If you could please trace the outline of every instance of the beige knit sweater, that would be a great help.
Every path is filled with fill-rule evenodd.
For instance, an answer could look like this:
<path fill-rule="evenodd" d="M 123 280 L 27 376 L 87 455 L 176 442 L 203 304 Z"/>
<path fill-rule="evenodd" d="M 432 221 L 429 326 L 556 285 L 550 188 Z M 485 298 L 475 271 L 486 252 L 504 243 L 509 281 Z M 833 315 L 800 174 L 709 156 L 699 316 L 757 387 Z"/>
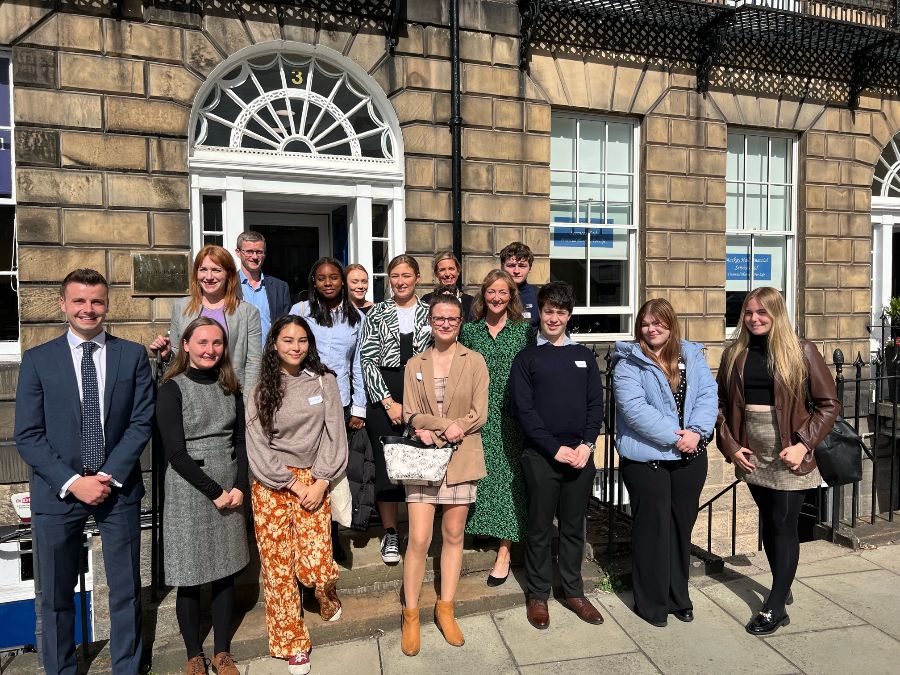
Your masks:
<path fill-rule="evenodd" d="M 344 414 L 340 394 L 335 377 L 329 373 L 320 377 L 309 371 L 303 371 L 296 377 L 282 373 L 286 388 L 282 404 L 275 416 L 272 439 L 263 431 L 257 413 L 254 388 L 247 404 L 247 424 L 246 435 L 248 460 L 254 476 L 263 484 L 272 489 L 283 489 L 294 479 L 288 467 L 311 468 L 313 478 L 333 481 L 346 469 L 348 449 Z"/>

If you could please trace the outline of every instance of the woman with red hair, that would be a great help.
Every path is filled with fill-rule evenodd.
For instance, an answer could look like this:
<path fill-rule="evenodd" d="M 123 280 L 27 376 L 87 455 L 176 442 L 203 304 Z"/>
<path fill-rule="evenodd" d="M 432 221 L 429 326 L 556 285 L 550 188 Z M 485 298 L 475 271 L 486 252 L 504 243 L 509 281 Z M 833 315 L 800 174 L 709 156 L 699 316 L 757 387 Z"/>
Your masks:
<path fill-rule="evenodd" d="M 188 324 L 200 316 L 206 316 L 218 322 L 226 331 L 232 363 L 245 398 L 257 381 L 261 354 L 262 337 L 258 310 L 252 304 L 242 301 L 237 270 L 231 254 L 220 246 L 206 245 L 196 255 L 190 280 L 190 295 L 176 300 L 173 304 L 171 323 L 168 337 L 160 335 L 151 342 L 151 349 L 157 350 L 167 364 L 181 343 L 181 335 Z"/>

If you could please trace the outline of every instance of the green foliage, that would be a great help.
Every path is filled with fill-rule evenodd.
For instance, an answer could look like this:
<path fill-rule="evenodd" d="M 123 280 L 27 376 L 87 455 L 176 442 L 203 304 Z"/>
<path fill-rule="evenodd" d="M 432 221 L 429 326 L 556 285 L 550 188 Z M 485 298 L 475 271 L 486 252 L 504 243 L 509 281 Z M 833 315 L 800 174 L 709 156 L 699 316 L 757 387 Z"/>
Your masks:
<path fill-rule="evenodd" d="M 889 302 L 884 311 L 885 315 L 893 319 L 896 319 L 900 318 L 900 296 L 895 296 L 890 298 Z"/>
<path fill-rule="evenodd" d="M 603 593 L 616 594 L 626 590 L 626 586 L 622 579 L 618 570 L 613 565 L 600 565 L 600 575 L 595 584 L 595 588 Z"/>

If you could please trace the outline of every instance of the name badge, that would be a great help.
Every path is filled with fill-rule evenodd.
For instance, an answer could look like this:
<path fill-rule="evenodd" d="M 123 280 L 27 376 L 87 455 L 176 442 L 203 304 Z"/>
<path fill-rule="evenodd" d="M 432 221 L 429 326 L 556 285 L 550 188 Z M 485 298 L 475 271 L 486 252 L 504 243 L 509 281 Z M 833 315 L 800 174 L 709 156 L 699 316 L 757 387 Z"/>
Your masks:
<path fill-rule="evenodd" d="M 416 375 L 416 379 L 420 381 L 424 380 L 423 379 L 423 375 L 421 372 L 417 372 Z"/>
<path fill-rule="evenodd" d="M 529 311 L 523 311 L 523 317 L 529 319 L 531 318 L 531 312 Z"/>
<path fill-rule="evenodd" d="M 586 361 L 580 360 L 575 360 L 575 365 L 580 368 L 587 368 L 587 364 Z"/>
<path fill-rule="evenodd" d="M 308 402 L 311 405 L 315 405 L 319 404 L 323 402 L 323 398 L 320 394 L 315 396 L 309 397 Z"/>

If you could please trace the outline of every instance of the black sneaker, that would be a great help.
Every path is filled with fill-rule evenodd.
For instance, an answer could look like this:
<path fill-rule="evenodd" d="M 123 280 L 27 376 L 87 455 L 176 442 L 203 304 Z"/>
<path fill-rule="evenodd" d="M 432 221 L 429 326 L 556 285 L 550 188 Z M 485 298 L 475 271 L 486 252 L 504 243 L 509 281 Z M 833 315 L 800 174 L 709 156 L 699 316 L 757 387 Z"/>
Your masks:
<path fill-rule="evenodd" d="M 398 535 L 395 529 L 391 528 L 386 530 L 381 542 L 380 550 L 382 559 L 385 564 L 395 564 L 400 562 L 401 558 L 399 548 L 399 540 Z"/>

